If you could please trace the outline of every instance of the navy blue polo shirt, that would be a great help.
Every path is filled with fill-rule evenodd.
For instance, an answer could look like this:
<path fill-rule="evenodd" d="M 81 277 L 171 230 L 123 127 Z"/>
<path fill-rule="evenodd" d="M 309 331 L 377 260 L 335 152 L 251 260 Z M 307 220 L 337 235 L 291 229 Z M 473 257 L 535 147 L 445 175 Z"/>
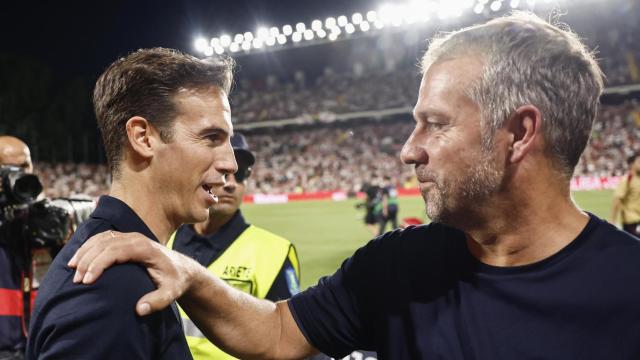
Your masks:
<path fill-rule="evenodd" d="M 640 359 L 640 240 L 621 231 L 590 214 L 590 220 L 579 236 L 557 253 L 534 264 L 512 267 L 495 267 L 478 262 L 467 249 L 465 235 L 460 231 L 437 223 L 390 232 L 370 242 L 345 261 L 336 273 L 289 300 L 289 306 L 296 322 L 308 341 L 324 353 L 340 359 L 354 349 L 376 350 L 381 359 Z"/>
<path fill-rule="evenodd" d="M 41 285 L 33 313 L 27 347 L 27 359 L 192 359 L 175 305 L 145 317 L 138 317 L 135 312 L 135 304 L 143 295 L 156 289 L 144 267 L 131 263 L 111 266 L 93 285 L 76 284 L 72 282 L 74 271 L 66 265 L 78 248 L 92 235 L 112 229 L 122 232 L 137 232 L 157 241 L 154 235 L 132 209 L 123 202 L 113 197 L 103 196 L 89 219 L 78 228 L 69 242 L 56 257 Z"/>

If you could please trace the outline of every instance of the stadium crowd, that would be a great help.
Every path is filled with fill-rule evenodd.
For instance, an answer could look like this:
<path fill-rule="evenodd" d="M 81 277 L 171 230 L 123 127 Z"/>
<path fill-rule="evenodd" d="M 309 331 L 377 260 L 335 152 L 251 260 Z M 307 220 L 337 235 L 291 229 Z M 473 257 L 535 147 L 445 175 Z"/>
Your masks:
<path fill-rule="evenodd" d="M 392 121 L 372 121 L 354 120 L 348 123 L 323 124 L 303 129 L 267 130 L 261 133 L 249 134 L 247 138 L 259 161 L 249 179 L 249 193 L 295 193 L 340 190 L 348 192 L 359 191 L 365 183 L 381 181 L 385 175 L 392 176 L 400 187 L 413 187 L 417 185 L 411 167 L 402 164 L 399 159 L 399 153 L 405 140 L 412 130 L 413 123 L 407 119 Z M 583 154 L 575 173 L 576 176 L 591 175 L 599 176 L 622 175 L 626 169 L 626 160 L 632 153 L 640 151 L 640 103 L 634 99 L 618 105 L 603 105 L 594 126 L 591 141 Z M 79 194 L 98 196 L 107 192 L 108 185 L 108 171 L 106 165 L 80 164 L 51 164 L 39 162 L 36 171 L 45 185 L 47 197 L 67 197 Z"/>

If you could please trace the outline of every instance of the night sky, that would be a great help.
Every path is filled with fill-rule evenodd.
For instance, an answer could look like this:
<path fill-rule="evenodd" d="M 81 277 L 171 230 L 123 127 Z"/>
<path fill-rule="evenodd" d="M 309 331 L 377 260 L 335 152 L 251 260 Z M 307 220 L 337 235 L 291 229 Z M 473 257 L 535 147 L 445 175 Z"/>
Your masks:
<path fill-rule="evenodd" d="M 300 21 L 307 23 L 316 18 L 324 19 L 328 16 L 349 15 L 356 11 L 365 12 L 378 7 L 379 3 L 371 0 L 325 0 L 321 1 L 263 0 L 209 1 L 199 0 L 153 1 L 149 0 L 133 1 L 116 0 L 104 1 L 19 1 L 4 2 L 0 14 L 0 32 L 2 36 L 2 47 L 0 53 L 25 56 L 44 63 L 61 79 L 78 76 L 94 78 L 114 59 L 138 48 L 160 46 L 175 48 L 194 53 L 193 42 L 197 35 L 214 36 L 224 33 L 234 34 L 238 32 L 255 31 L 259 25 L 280 27 L 285 24 Z"/>

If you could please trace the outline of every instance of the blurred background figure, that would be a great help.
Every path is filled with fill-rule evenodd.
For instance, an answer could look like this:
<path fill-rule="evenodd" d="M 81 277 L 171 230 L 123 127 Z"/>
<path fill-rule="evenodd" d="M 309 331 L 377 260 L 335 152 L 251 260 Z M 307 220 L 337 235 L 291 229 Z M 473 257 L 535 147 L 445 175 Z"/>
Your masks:
<path fill-rule="evenodd" d="M 625 231 L 636 236 L 640 235 L 639 229 L 640 223 L 640 158 L 639 154 L 635 154 L 628 158 L 628 173 L 620 182 L 614 192 L 614 197 L 610 222 L 617 225 L 618 217 L 620 215 L 622 227 Z"/>

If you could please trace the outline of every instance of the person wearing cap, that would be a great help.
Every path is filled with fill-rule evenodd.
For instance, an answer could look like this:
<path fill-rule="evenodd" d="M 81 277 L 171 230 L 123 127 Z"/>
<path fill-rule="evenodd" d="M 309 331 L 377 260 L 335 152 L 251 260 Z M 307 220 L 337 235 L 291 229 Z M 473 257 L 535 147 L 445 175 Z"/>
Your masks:
<path fill-rule="evenodd" d="M 193 258 L 215 275 L 219 277 L 232 286 L 256 297 L 275 301 L 287 299 L 299 292 L 300 269 L 295 246 L 286 239 L 254 225 L 247 223 L 242 214 L 240 208 L 255 158 L 242 134 L 236 133 L 230 138 L 238 166 L 238 170 L 235 174 L 226 176 L 226 184 L 213 192 L 218 198 L 218 202 L 209 208 L 209 218 L 203 222 L 181 226 L 168 242 L 168 247 Z M 214 359 L 235 359 L 208 341 L 184 312 L 180 309 L 188 344 L 195 360 Z"/>

